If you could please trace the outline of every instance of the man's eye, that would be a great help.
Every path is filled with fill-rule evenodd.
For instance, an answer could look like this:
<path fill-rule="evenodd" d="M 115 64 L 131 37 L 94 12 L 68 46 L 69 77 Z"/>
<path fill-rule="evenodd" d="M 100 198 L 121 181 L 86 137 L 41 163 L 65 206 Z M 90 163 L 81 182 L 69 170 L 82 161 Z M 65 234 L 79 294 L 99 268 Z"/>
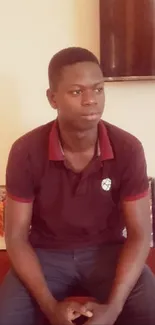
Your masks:
<path fill-rule="evenodd" d="M 101 93 L 103 91 L 103 87 L 98 87 L 100 88 L 96 88 L 95 91 L 97 93 Z"/>
<path fill-rule="evenodd" d="M 83 92 L 79 89 L 80 90 L 75 90 L 71 91 L 71 94 L 74 95 L 78 95 L 82 93 Z"/>

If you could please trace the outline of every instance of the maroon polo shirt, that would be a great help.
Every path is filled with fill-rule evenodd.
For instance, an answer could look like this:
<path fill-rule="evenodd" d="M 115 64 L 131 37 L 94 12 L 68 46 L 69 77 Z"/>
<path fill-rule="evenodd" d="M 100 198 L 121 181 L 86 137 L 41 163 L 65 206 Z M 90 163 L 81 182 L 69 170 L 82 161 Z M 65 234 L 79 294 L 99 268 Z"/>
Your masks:
<path fill-rule="evenodd" d="M 144 153 L 141 143 L 133 136 L 126 132 L 106 122 L 100 121 L 98 127 L 98 153 L 86 169 L 80 173 L 76 173 L 65 166 L 64 159 L 64 155 L 59 141 L 58 122 L 53 121 L 30 132 L 19 139 L 13 144 L 8 161 L 6 177 L 6 183 L 8 195 L 15 200 L 22 202 L 29 202 L 33 201 L 32 225 L 30 235 L 31 246 L 49 249 L 53 248 L 60 249 L 73 249 L 86 247 L 104 243 L 121 242 L 123 239 L 124 220 L 121 212 L 121 204 L 123 200 L 137 200 L 148 194 L 148 183 Z"/>

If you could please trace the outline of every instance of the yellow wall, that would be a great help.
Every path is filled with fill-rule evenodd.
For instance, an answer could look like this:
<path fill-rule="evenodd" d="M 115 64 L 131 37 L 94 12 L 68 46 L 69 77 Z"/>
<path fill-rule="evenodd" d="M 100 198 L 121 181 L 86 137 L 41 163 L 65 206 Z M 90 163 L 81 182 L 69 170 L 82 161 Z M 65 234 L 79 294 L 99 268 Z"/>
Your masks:
<path fill-rule="evenodd" d="M 0 184 L 4 183 L 5 179 L 5 169 L 9 149 L 13 141 L 22 134 L 33 128 L 50 120 L 55 117 L 54 113 L 49 106 L 45 95 L 45 91 L 48 84 L 47 79 L 47 69 L 48 63 L 52 55 L 57 51 L 65 47 L 77 45 L 87 47 L 99 56 L 99 0 L 46 0 L 42 1 L 32 0 L 16 0 L 12 1 L 6 0 L 0 0 L 0 112 Z M 148 163 L 148 171 L 150 175 L 155 175 L 155 154 L 152 150 L 155 140 L 155 83 L 147 82 L 135 82 L 131 83 L 111 83 L 106 85 L 106 93 L 107 97 L 106 104 L 105 118 L 121 127 L 123 127 L 139 137 L 143 142 Z"/>

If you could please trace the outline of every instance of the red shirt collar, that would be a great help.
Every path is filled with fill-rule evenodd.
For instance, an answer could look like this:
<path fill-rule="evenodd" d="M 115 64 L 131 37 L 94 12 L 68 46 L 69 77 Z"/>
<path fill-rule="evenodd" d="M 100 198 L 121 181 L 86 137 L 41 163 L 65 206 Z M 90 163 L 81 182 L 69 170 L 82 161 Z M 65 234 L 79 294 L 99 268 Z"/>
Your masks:
<path fill-rule="evenodd" d="M 114 158 L 114 154 L 107 131 L 107 129 L 103 121 L 100 121 L 98 127 L 98 157 L 99 155 L 102 161 L 105 160 L 113 159 Z M 62 149 L 59 137 L 58 122 L 56 119 L 55 121 L 53 121 L 51 130 L 49 138 L 49 160 L 57 161 L 61 161 L 64 160 L 64 156 L 63 149 Z"/>
<path fill-rule="evenodd" d="M 54 120 L 52 124 L 51 133 L 50 131 L 49 140 L 49 160 L 58 161 L 60 161 L 64 160 L 64 156 L 63 149 L 62 149 L 59 137 L 58 121 L 56 120 Z"/>
<path fill-rule="evenodd" d="M 103 160 L 109 160 L 114 158 L 114 155 L 112 147 L 108 134 L 107 129 L 104 123 L 104 121 L 100 120 L 98 128 L 98 149 L 99 153 L 98 154 L 103 162 Z"/>

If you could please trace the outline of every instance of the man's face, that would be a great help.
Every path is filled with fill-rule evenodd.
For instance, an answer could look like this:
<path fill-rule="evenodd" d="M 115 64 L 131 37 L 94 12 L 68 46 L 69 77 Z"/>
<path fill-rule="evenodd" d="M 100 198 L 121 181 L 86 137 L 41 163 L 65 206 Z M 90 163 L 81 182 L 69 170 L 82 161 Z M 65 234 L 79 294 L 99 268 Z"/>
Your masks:
<path fill-rule="evenodd" d="M 56 91 L 52 93 L 49 89 L 48 97 L 50 102 L 52 106 L 58 110 L 58 118 L 69 126 L 78 130 L 85 130 L 97 125 L 100 119 L 103 112 L 105 100 L 104 91 L 104 85 L 103 76 L 102 72 L 100 68 L 96 63 L 90 62 L 83 62 L 68 66 L 63 69 Z"/>

